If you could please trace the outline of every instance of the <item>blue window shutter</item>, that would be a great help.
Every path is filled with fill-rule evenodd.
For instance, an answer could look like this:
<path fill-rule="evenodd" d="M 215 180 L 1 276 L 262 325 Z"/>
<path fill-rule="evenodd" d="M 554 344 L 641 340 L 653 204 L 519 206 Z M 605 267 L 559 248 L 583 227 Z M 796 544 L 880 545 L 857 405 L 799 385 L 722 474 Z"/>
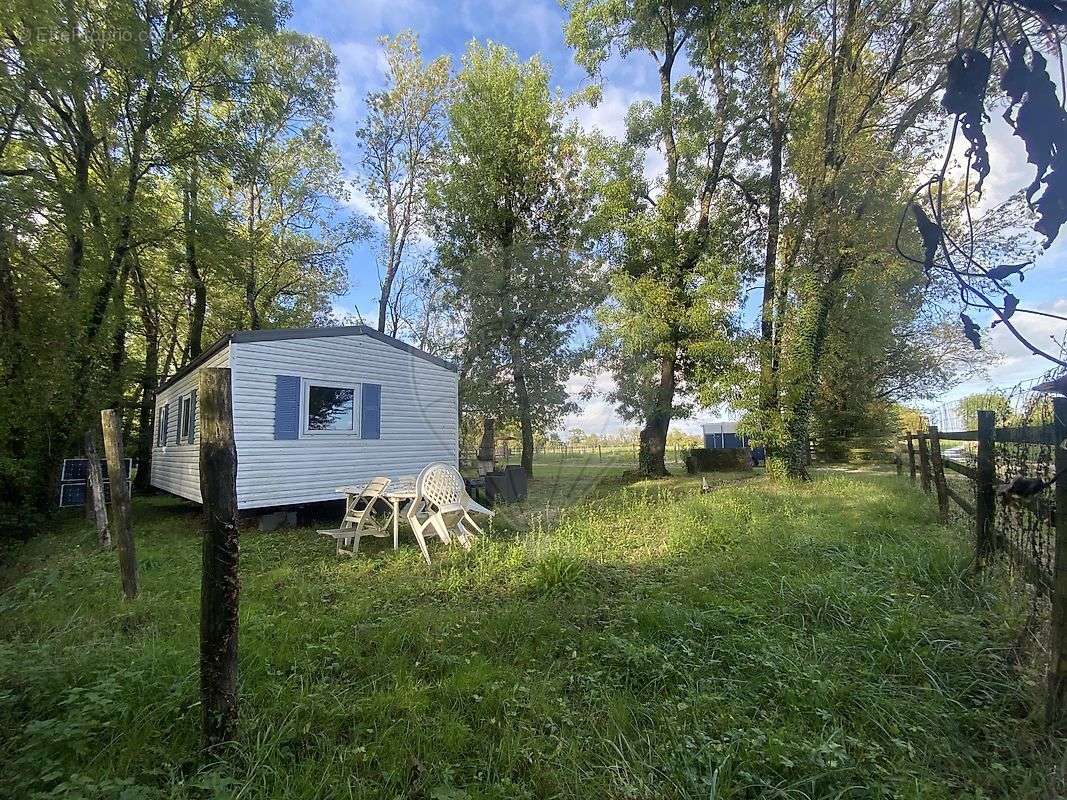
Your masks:
<path fill-rule="evenodd" d="M 300 395 L 301 381 L 299 376 L 276 375 L 274 438 L 278 440 L 294 440 L 299 438 Z"/>
<path fill-rule="evenodd" d="M 361 399 L 361 439 L 380 439 L 381 395 L 381 388 L 380 384 L 363 383 Z"/>
<path fill-rule="evenodd" d="M 194 442 L 197 417 L 197 389 L 193 389 L 190 396 L 190 420 L 187 440 L 189 444 Z"/>

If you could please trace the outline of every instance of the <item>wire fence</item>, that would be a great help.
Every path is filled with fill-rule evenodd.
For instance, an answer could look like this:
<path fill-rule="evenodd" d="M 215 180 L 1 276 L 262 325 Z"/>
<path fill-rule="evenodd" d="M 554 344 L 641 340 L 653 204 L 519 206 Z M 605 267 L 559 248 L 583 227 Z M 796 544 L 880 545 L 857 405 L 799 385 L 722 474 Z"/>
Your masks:
<path fill-rule="evenodd" d="M 911 478 L 920 481 L 924 490 L 937 496 L 940 519 L 963 521 L 972 532 L 976 566 L 981 571 L 1001 565 L 1007 574 L 1009 589 L 1024 596 L 1030 608 L 1020 640 L 1032 642 L 1048 664 L 1047 713 L 1051 726 L 1067 728 L 1067 499 L 1067 487 L 1057 480 L 1067 469 L 1067 400 L 1032 391 L 1035 381 L 1029 381 L 1004 394 L 998 408 L 978 411 L 975 428 L 946 430 L 933 423 L 924 431 L 906 435 L 902 448 Z M 897 468 L 903 472 L 903 458 Z"/>

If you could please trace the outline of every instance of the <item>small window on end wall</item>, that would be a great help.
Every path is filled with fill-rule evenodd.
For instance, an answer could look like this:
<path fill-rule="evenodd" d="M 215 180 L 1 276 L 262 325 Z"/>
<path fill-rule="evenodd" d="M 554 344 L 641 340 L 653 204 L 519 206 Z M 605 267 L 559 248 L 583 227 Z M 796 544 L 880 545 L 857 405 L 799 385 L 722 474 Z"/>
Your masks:
<path fill-rule="evenodd" d="M 157 447 L 166 447 L 166 440 L 169 412 L 169 406 L 166 404 L 159 408 L 157 428 Z"/>
<path fill-rule="evenodd" d="M 180 425 L 178 439 L 179 442 L 188 442 L 192 421 L 192 399 L 191 395 L 187 395 L 180 398 L 179 403 L 179 419 Z"/>
<path fill-rule="evenodd" d="M 303 433 L 308 435 L 325 434 L 352 434 L 359 433 L 354 421 L 358 418 L 358 393 L 354 385 L 340 385 L 305 382 L 303 402 Z"/>

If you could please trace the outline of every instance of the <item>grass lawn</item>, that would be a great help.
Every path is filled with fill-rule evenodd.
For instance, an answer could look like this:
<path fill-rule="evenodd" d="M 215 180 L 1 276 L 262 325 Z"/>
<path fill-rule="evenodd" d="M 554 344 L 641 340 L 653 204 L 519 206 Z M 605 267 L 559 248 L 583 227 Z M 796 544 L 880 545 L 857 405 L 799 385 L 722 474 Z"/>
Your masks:
<path fill-rule="evenodd" d="M 807 486 L 775 486 L 757 478 L 701 495 L 692 479 L 626 486 L 615 462 L 579 466 L 559 458 L 543 464 L 527 504 L 502 515 L 499 529 L 468 554 L 436 548 L 434 566 L 426 568 L 409 536 L 397 552 L 372 545 L 356 560 L 337 560 L 330 544 L 306 530 L 242 534 L 241 736 L 224 763 L 198 760 L 197 652 L 200 548 L 196 507 L 159 496 L 138 501 L 135 519 L 144 593 L 135 603 L 122 603 L 114 554 L 95 551 L 88 526 L 76 518 L 33 540 L 0 577 L 0 796 L 14 798 L 425 798 L 431 800 L 490 798 L 1034 798 L 1050 796 L 1054 756 L 1033 713 L 1036 677 L 1013 666 L 1012 648 L 1021 612 L 1006 603 L 994 582 L 976 585 L 968 578 L 966 539 L 960 531 L 935 525 L 931 503 L 893 475 L 829 473 Z"/>

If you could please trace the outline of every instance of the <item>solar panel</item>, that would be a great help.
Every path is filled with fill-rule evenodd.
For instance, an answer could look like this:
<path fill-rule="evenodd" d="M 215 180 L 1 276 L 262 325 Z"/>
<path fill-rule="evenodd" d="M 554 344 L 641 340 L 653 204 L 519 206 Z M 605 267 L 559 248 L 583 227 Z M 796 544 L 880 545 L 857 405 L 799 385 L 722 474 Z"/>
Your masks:
<path fill-rule="evenodd" d="M 83 481 L 87 480 L 88 470 L 88 460 L 85 458 L 72 458 L 64 460 L 63 464 L 61 481 L 65 482 L 74 481 Z"/>
<path fill-rule="evenodd" d="M 87 498 L 88 458 L 76 458 L 64 459 L 62 469 L 59 502 L 60 507 L 76 506 L 85 505 Z M 105 501 L 110 503 L 110 488 L 106 460 L 101 458 L 100 463 L 104 487 Z M 133 469 L 133 458 L 128 458 L 123 461 L 128 486 L 131 485 L 130 477 Z"/>
<path fill-rule="evenodd" d="M 86 484 L 70 483 L 61 486 L 59 507 L 81 506 L 85 504 L 86 500 Z"/>

